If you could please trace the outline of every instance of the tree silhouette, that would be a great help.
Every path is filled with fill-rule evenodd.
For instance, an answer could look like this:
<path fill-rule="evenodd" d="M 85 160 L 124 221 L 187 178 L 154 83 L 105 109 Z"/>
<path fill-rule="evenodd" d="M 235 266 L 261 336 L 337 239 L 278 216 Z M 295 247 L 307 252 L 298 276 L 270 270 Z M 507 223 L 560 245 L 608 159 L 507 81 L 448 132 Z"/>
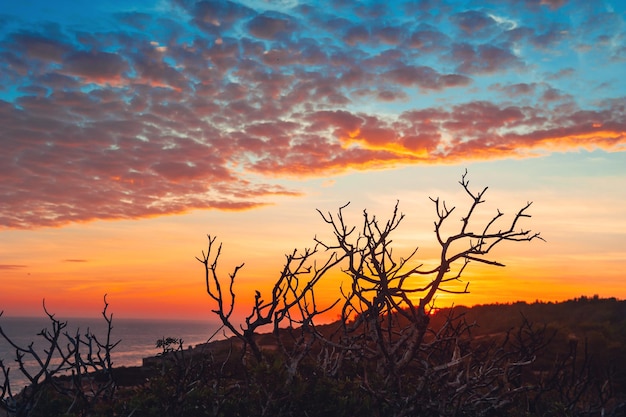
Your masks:
<path fill-rule="evenodd" d="M 390 218 L 382 222 L 364 210 L 362 222 L 358 227 L 347 224 L 344 213 L 347 204 L 339 208 L 336 214 L 317 212 L 332 231 L 332 241 L 315 237 L 315 247 L 287 255 L 285 265 L 270 294 L 264 297 L 257 289 L 251 313 L 239 326 L 232 320 L 236 297 L 234 287 L 236 278 L 244 264 L 237 265 L 224 283 L 218 272 L 218 262 L 222 247 L 215 248 L 216 237 L 209 236 L 208 250 L 197 258 L 204 265 L 206 290 L 215 306 L 213 310 L 224 324 L 243 343 L 242 357 L 245 361 L 247 349 L 259 364 L 265 359 L 263 350 L 259 343 L 259 329 L 271 324 L 276 346 L 280 348 L 287 381 L 292 381 L 303 361 L 315 354 L 315 366 L 318 371 L 330 377 L 350 374 L 359 380 L 361 388 L 372 395 L 380 404 L 386 404 L 394 397 L 394 404 L 405 404 L 392 411 L 399 415 L 415 409 L 414 402 L 424 391 L 425 386 L 449 377 L 452 370 L 467 362 L 462 372 L 468 378 L 472 368 L 474 383 L 464 391 L 474 404 L 463 402 L 465 407 L 494 407 L 502 398 L 485 401 L 475 390 L 490 392 L 513 371 L 529 361 L 527 357 L 513 359 L 511 355 L 500 355 L 497 360 L 490 357 L 489 366 L 481 368 L 481 375 L 470 364 L 470 354 L 463 356 L 460 347 L 461 339 L 470 326 L 452 317 L 440 333 L 429 333 L 429 323 L 435 297 L 439 292 L 466 293 L 469 289 L 456 290 L 448 286 L 459 279 L 470 261 L 496 266 L 504 266 L 501 262 L 491 259 L 488 254 L 497 246 L 505 242 L 518 242 L 542 239 L 540 234 L 518 227 L 522 219 L 532 217 L 527 213 L 532 203 L 528 202 L 508 219 L 499 210 L 484 224 L 475 224 L 473 217 L 484 200 L 487 186 L 477 193 L 471 189 L 465 171 L 459 183 L 471 201 L 455 232 L 445 235 L 443 226 L 450 222 L 455 209 L 438 198 L 432 198 L 437 216 L 434 232 L 440 248 L 439 265 L 429 268 L 414 263 L 417 248 L 406 258 L 394 256 L 391 237 L 404 219 L 397 202 Z M 340 295 L 335 303 L 322 307 L 316 303 L 315 290 L 333 268 L 338 268 L 349 277 L 349 286 L 339 289 Z M 316 316 L 336 306 L 340 308 L 340 318 L 331 331 L 316 324 Z M 434 355 L 445 344 L 446 355 Z M 500 372 L 494 379 L 493 368 L 508 369 Z"/>
<path fill-rule="evenodd" d="M 35 349 L 33 341 L 27 346 L 20 346 L 0 325 L 0 336 L 15 350 L 15 361 L 18 366 L 18 370 L 27 380 L 29 385 L 19 393 L 12 392 L 10 381 L 10 367 L 0 360 L 0 370 L 4 378 L 0 393 L 0 408 L 17 416 L 29 416 L 37 407 L 42 398 L 53 391 L 68 399 L 67 414 L 71 413 L 74 409 L 87 410 L 100 401 L 112 400 L 116 388 L 113 375 L 112 351 L 121 341 L 113 342 L 111 336 L 113 315 L 108 313 L 108 303 L 105 295 L 102 316 L 108 326 L 105 335 L 102 339 L 88 329 L 84 333 L 78 329 L 72 333 L 66 330 L 68 322 L 59 320 L 47 310 L 44 301 L 43 308 L 50 322 L 50 328 L 44 328 L 38 334 L 44 341 L 44 346 L 41 350 Z M 33 369 L 27 366 L 28 361 L 35 364 Z"/>
<path fill-rule="evenodd" d="M 314 236 L 314 247 L 287 253 L 284 265 L 268 293 L 255 290 L 251 310 L 237 323 L 235 283 L 243 262 L 223 277 L 219 264 L 222 248 L 215 237 L 208 235 L 208 249 L 197 259 L 203 264 L 205 287 L 214 312 L 223 324 L 203 346 L 185 350 L 181 337 L 162 337 L 155 343 L 160 352 L 153 364 L 134 371 L 131 384 L 124 386 L 112 368 L 111 353 L 116 344 L 111 341 L 112 316 L 106 303 L 102 313 L 108 328 L 106 339 L 99 339 L 89 331 L 68 333 L 65 324 L 44 309 L 52 325 L 38 334 L 47 342 L 42 354 L 31 345 L 20 346 L 0 328 L 0 336 L 15 349 L 18 368 L 31 384 L 18 394 L 11 391 L 9 366 L 0 361 L 0 408 L 16 416 L 222 416 L 417 416 L 421 417 L 534 416 L 621 416 L 625 408 L 622 336 L 625 304 L 613 300 L 606 305 L 597 297 L 555 305 L 522 303 L 473 307 L 435 308 L 437 293 L 468 293 L 468 285 L 460 278 L 471 263 L 505 266 L 493 257 L 492 249 L 506 242 L 526 242 L 543 238 L 538 234 L 520 226 L 529 217 L 530 201 L 508 217 L 499 210 L 487 218 L 478 214 L 488 189 L 472 190 L 465 172 L 459 183 L 469 201 L 458 222 L 453 219 L 460 210 L 437 198 L 430 198 L 435 208 L 434 237 L 439 249 L 438 261 L 429 267 L 419 262 L 417 247 L 404 258 L 393 250 L 394 234 L 404 219 L 397 201 L 390 218 L 382 221 L 365 210 L 358 225 L 348 223 L 345 204 L 334 213 L 317 212 L 330 231 L 327 237 Z M 346 278 L 331 301 L 321 305 L 319 294 L 340 273 Z M 594 361 L 589 351 L 602 345 L 610 355 Z M 320 316 L 331 311 L 339 319 L 322 325 Z M 213 340 L 226 329 L 232 334 L 224 340 Z M 25 366 L 28 359 L 37 364 L 33 373 Z M 589 339 L 578 336 L 592 328 Z"/>

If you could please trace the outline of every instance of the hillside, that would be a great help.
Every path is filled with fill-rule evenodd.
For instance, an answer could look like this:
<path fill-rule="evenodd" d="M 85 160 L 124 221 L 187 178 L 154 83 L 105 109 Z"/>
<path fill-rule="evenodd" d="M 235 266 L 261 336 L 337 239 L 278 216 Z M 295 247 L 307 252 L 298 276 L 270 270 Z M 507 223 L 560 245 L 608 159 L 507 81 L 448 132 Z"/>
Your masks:
<path fill-rule="evenodd" d="M 56 384 L 39 386 L 38 412 L 27 414 L 34 416 L 103 416 L 113 415 L 160 416 L 194 416 L 269 415 L 348 416 L 377 417 L 393 415 L 420 416 L 542 416 L 624 416 L 626 412 L 626 301 L 582 297 L 561 303 L 523 302 L 440 309 L 430 315 L 429 331 L 417 349 L 402 368 L 396 369 L 402 387 L 389 386 L 383 372 L 388 363 L 375 349 L 377 341 L 368 329 L 358 327 L 350 336 L 343 332 L 339 322 L 315 326 L 318 336 L 313 338 L 309 328 L 280 329 L 279 337 L 269 333 L 255 335 L 262 352 L 261 361 L 244 348 L 242 339 L 233 338 L 190 347 L 174 344 L 168 353 L 145 359 L 142 367 L 112 369 L 114 385 L 109 384 L 108 374 L 91 373 L 83 379 L 83 394 L 94 388 L 105 387 L 111 394 L 74 399 L 62 390 L 72 390 L 74 375 L 55 378 Z M 345 344 L 358 340 L 358 350 Z M 411 324 L 396 320 L 398 326 Z"/>

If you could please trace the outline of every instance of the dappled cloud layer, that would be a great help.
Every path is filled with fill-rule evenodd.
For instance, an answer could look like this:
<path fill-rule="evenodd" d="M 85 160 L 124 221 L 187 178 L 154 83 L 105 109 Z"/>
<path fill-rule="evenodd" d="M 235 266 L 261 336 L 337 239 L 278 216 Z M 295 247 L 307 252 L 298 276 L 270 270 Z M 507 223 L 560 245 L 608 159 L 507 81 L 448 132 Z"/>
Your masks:
<path fill-rule="evenodd" d="M 139 218 L 198 209 L 243 210 L 271 203 L 276 196 L 300 193 L 280 180 L 320 177 L 356 170 L 386 168 L 407 164 L 456 163 L 460 161 L 532 157 L 548 153 L 585 149 L 624 150 L 626 139 L 626 96 L 623 85 L 626 37 L 623 12 L 561 1 L 496 2 L 493 6 L 457 9 L 454 4 L 431 7 L 428 2 L 384 3 L 346 2 L 311 3 L 281 2 L 281 6 L 221 1 L 191 2 L 182 0 L 134 11 L 100 14 L 80 25 L 45 20 L 27 21 L 0 15 L 0 227 L 29 228 L 103 219 Z"/>

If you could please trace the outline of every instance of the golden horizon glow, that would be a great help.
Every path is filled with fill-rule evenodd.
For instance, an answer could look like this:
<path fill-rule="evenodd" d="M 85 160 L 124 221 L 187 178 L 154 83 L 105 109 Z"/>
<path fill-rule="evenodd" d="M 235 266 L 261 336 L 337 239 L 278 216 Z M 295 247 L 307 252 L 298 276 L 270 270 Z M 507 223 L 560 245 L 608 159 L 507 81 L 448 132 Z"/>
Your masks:
<path fill-rule="evenodd" d="M 107 294 L 111 310 L 117 317 L 214 319 L 211 302 L 205 292 L 203 266 L 194 258 L 206 249 L 206 232 L 224 243 L 218 270 L 224 280 L 237 264 L 246 263 L 236 278 L 237 314 L 241 319 L 248 313 L 256 288 L 266 295 L 283 267 L 286 253 L 315 245 L 312 237 L 329 238 L 330 231 L 313 208 L 333 212 L 347 201 L 352 201 L 346 212 L 346 222 L 358 226 L 364 209 L 381 220 L 389 216 L 396 200 L 400 200 L 400 211 L 407 216 L 393 236 L 395 256 L 405 256 L 419 246 L 414 262 L 427 266 L 437 265 L 438 249 L 432 229 L 435 209 L 428 197 L 438 195 L 449 204 L 457 206 L 456 216 L 444 231 L 453 232 L 469 201 L 458 184 L 458 169 L 441 167 L 438 181 L 422 179 L 412 186 L 411 175 L 403 175 L 397 192 L 382 191 L 367 193 L 351 188 L 351 181 L 371 183 L 367 177 L 378 178 L 386 174 L 375 172 L 338 177 L 318 188 L 314 181 L 305 197 L 285 199 L 275 205 L 241 213 L 200 211 L 136 221 L 99 221 L 46 229 L 6 231 L 1 249 L 6 259 L 12 259 L 1 272 L 4 284 L 0 303 L 7 316 L 42 315 L 41 303 L 44 298 L 50 311 L 62 316 L 99 315 L 103 295 Z M 437 296 L 437 307 L 523 301 L 563 301 L 581 295 L 626 298 L 626 284 L 622 278 L 626 253 L 617 249 L 623 234 L 619 229 L 620 194 L 606 195 L 603 189 L 612 187 L 605 178 L 581 200 L 576 193 L 562 192 L 555 196 L 544 188 L 534 192 L 531 184 L 524 190 L 507 189 L 507 181 L 516 181 L 512 175 L 489 181 L 493 167 L 477 165 L 470 167 L 470 185 L 479 188 L 490 187 L 475 217 L 478 225 L 491 217 L 497 206 L 509 217 L 529 198 L 536 200 L 529 212 L 533 217 L 522 221 L 520 227 L 540 231 L 547 241 L 505 243 L 489 257 L 505 264 L 504 268 L 470 262 L 457 289 L 469 282 L 469 294 L 453 295 L 442 293 Z M 349 281 L 338 269 L 323 280 L 316 296 L 321 305 L 329 305 L 340 296 L 339 287 Z M 330 321 L 336 317 L 336 312 L 330 312 L 323 318 Z M 598 277 L 597 266 L 603 264 L 602 276 Z M 549 158 L 544 161 L 547 168 L 551 163 Z"/>

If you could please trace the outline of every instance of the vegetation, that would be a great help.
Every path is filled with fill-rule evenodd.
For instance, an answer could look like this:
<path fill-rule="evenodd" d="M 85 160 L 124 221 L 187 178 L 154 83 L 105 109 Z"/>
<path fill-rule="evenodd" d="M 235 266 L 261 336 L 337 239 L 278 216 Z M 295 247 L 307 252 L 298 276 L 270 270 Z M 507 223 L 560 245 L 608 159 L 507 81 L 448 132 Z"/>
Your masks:
<path fill-rule="evenodd" d="M 20 346 L 0 327 L 0 335 L 15 351 L 15 361 L 21 374 L 26 377 L 29 383 L 28 387 L 17 394 L 12 392 L 10 381 L 10 368 L 0 359 L 0 371 L 4 378 L 0 390 L 0 409 L 7 410 L 7 415 L 26 416 L 52 415 L 48 410 L 62 407 L 68 415 L 75 410 L 90 410 L 95 404 L 112 400 L 116 389 L 111 358 L 111 352 L 119 342 L 111 342 L 112 314 L 107 313 L 108 305 L 105 294 L 102 315 L 107 324 L 107 333 L 102 341 L 88 329 L 84 334 L 78 330 L 73 334 L 66 331 L 67 323 L 60 321 L 47 311 L 44 301 L 43 308 L 50 321 L 50 328 L 44 328 L 38 334 L 44 341 L 45 345 L 42 352 L 35 349 L 32 342 L 27 346 Z M 33 370 L 26 365 L 31 360 L 36 364 Z"/>
<path fill-rule="evenodd" d="M 0 406 L 18 416 L 51 415 L 82 416 L 354 416 L 616 416 L 624 414 L 626 385 L 625 381 L 626 303 L 615 300 L 581 299 L 560 305 L 539 303 L 435 309 L 434 300 L 439 292 L 467 293 L 469 287 L 461 282 L 461 275 L 471 261 L 496 266 L 504 265 L 489 257 L 492 249 L 506 242 L 541 240 L 540 234 L 520 228 L 519 223 L 529 216 L 530 202 L 508 218 L 499 211 L 484 223 L 474 221 L 487 189 L 472 191 L 466 173 L 459 182 L 470 201 L 456 228 L 449 224 L 456 209 L 435 198 L 435 237 L 440 247 L 439 265 L 426 268 L 415 260 L 417 249 L 402 259 L 392 251 L 392 236 L 404 217 L 396 206 L 389 220 L 381 222 L 365 210 L 359 227 L 346 224 L 343 205 L 336 214 L 319 213 L 333 235 L 329 241 L 316 236 L 314 248 L 288 253 L 285 264 L 268 295 L 256 290 L 253 307 L 243 323 L 235 323 L 236 279 L 243 263 L 224 277 L 218 267 L 222 247 L 209 235 L 208 248 L 198 259 L 204 267 L 206 290 L 215 313 L 232 337 L 192 350 L 183 349 L 183 341 L 175 337 L 158 339 L 156 347 L 162 350 L 146 381 L 123 384 L 115 371 L 107 373 L 114 381 L 106 395 L 84 395 L 80 384 L 60 389 L 47 362 L 41 362 L 43 382 L 33 379 L 36 395 L 27 390 L 17 396 L 7 391 L 7 370 Z M 331 270 L 341 270 L 349 279 L 349 285 L 339 289 L 335 303 L 319 306 L 315 292 Z M 337 322 L 319 325 L 319 316 L 333 308 L 341 313 Z M 63 369 L 78 372 L 81 361 L 67 359 Z M 52 337 L 50 352 L 59 348 L 58 336 Z M 102 345 L 108 353 L 115 346 L 108 341 Z M 81 351 L 73 349 L 73 358 L 81 357 Z M 111 324 L 104 308 L 103 317 Z"/>

